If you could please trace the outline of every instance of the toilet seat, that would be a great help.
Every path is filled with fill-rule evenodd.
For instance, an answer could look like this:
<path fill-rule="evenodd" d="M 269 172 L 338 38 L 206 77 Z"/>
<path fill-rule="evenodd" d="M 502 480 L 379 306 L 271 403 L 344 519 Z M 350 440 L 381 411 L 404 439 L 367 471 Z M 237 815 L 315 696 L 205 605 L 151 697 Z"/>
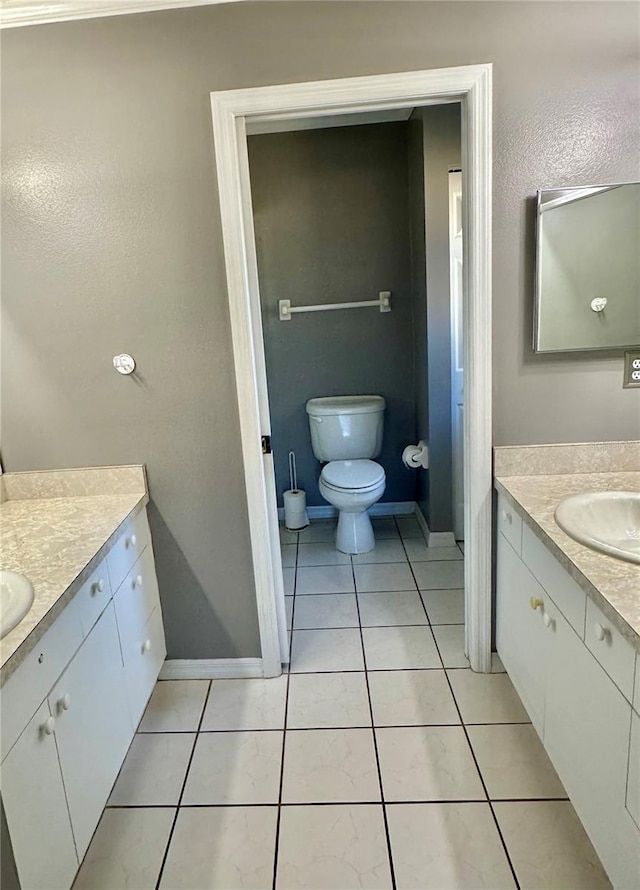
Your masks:
<path fill-rule="evenodd" d="M 320 478 L 326 487 L 335 491 L 357 491 L 363 493 L 377 488 L 385 479 L 385 473 L 383 467 L 374 461 L 366 459 L 359 459 L 355 460 L 331 461 L 323 467 Z"/>

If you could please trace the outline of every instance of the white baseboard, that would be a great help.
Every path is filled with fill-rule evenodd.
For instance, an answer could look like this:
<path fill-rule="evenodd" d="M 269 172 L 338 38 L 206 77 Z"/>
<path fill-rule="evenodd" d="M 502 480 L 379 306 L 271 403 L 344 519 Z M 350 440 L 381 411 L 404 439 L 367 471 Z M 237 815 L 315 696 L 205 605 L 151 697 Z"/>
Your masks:
<path fill-rule="evenodd" d="M 408 515 L 413 514 L 416 509 L 416 505 L 414 501 L 407 501 L 403 502 L 384 502 L 375 504 L 368 510 L 370 517 L 384 517 L 396 515 Z M 307 506 L 307 512 L 310 519 L 325 519 L 337 517 L 338 512 L 336 508 L 330 505 L 322 505 L 318 506 Z M 278 520 L 284 520 L 284 508 L 280 507 L 278 510 Z"/>
<path fill-rule="evenodd" d="M 432 548 L 445 547 L 456 547 L 456 542 L 454 532 L 431 532 L 426 519 L 419 505 L 416 502 L 415 511 L 415 516 L 427 542 L 427 546 Z"/>
<path fill-rule="evenodd" d="M 260 678 L 264 677 L 262 658 L 230 658 L 228 659 L 170 659 L 165 661 L 161 669 L 159 677 L 160 680 L 193 679 L 221 679 L 244 678 Z"/>

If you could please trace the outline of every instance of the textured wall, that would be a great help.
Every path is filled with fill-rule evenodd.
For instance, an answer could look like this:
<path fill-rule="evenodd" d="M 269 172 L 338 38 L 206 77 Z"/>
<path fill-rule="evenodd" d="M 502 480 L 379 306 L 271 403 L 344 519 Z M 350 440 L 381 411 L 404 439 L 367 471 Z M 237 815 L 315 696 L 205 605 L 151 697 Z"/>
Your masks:
<path fill-rule="evenodd" d="M 308 505 L 327 505 L 317 489 L 321 466 L 313 455 L 305 404 L 309 397 L 376 393 L 386 398 L 384 447 L 378 459 L 385 469 L 387 483 L 383 501 L 415 500 L 415 475 L 401 463 L 402 449 L 415 438 L 415 399 L 413 382 L 412 321 L 409 239 L 406 123 L 382 124 L 255 136 L 249 138 L 249 155 L 278 501 L 289 486 L 288 451 L 296 451 L 299 485 L 306 490 Z M 289 322 L 278 321 L 278 300 L 289 299 L 295 305 L 375 299 L 380 291 L 392 290 L 392 313 L 381 313 L 374 309 L 337 311 L 297 315 Z"/>
<path fill-rule="evenodd" d="M 154 504 L 152 520 L 171 657 L 255 656 L 258 641 L 208 96 L 211 90 L 488 62 L 494 62 L 494 437 L 497 444 L 627 439 L 640 435 L 640 392 L 622 389 L 620 356 L 534 356 L 531 349 L 534 199 L 536 188 L 638 179 L 640 101 L 637 4 L 621 2 L 420 2 L 259 2 L 176 10 L 10 30 L 2 34 L 3 214 L 3 456 L 7 470 L 146 461 Z M 139 361 L 140 381 L 119 377 L 109 365 L 113 354 L 129 349 Z"/>

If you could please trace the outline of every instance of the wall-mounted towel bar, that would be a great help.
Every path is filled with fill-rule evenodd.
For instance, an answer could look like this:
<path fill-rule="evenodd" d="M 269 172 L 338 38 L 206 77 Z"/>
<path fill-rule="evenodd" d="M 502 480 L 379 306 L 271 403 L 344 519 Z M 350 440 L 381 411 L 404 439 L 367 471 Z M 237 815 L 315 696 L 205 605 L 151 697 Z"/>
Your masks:
<path fill-rule="evenodd" d="M 280 300 L 278 304 L 279 308 L 279 318 L 281 321 L 290 320 L 293 313 L 297 313 L 344 309 L 374 307 L 379 307 L 380 312 L 391 312 L 391 291 L 379 292 L 379 297 L 377 300 L 349 302 L 292 307 L 290 300 Z"/>

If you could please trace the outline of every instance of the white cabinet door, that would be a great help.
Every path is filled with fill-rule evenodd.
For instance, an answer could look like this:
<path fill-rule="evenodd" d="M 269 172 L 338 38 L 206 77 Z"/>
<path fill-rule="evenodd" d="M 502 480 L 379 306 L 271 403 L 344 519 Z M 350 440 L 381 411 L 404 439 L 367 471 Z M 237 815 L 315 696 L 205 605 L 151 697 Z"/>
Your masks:
<path fill-rule="evenodd" d="M 640 850 L 637 831 L 624 805 L 631 712 L 631 707 L 556 607 L 550 604 L 547 610 L 550 618 L 547 672 L 547 687 L 544 732 L 544 743 L 581 820 L 615 887 L 640 887 Z"/>
<path fill-rule="evenodd" d="M 127 703 L 124 672 L 113 604 L 111 602 L 50 694 L 49 705 L 56 719 L 56 736 L 78 856 L 82 860 L 127 750 L 133 731 Z"/>
<path fill-rule="evenodd" d="M 134 628 L 121 635 L 125 665 L 127 692 L 132 722 L 137 727 L 154 687 L 166 654 L 166 650 L 161 610 L 158 605 L 146 623 L 137 633 Z"/>
<path fill-rule="evenodd" d="M 2 798 L 19 878 L 23 890 L 69 890 L 78 867 L 78 863 L 56 748 L 56 742 L 48 704 L 44 701 L 2 764 L 1 771 Z M 51 735 L 43 731 L 48 720 Z"/>
<path fill-rule="evenodd" d="M 545 704 L 546 650 L 548 639 L 543 622 L 546 594 L 502 534 L 498 534 L 497 581 L 497 621 L 496 634 L 497 650 L 509 675 L 525 706 L 538 733 L 542 735 Z"/>

